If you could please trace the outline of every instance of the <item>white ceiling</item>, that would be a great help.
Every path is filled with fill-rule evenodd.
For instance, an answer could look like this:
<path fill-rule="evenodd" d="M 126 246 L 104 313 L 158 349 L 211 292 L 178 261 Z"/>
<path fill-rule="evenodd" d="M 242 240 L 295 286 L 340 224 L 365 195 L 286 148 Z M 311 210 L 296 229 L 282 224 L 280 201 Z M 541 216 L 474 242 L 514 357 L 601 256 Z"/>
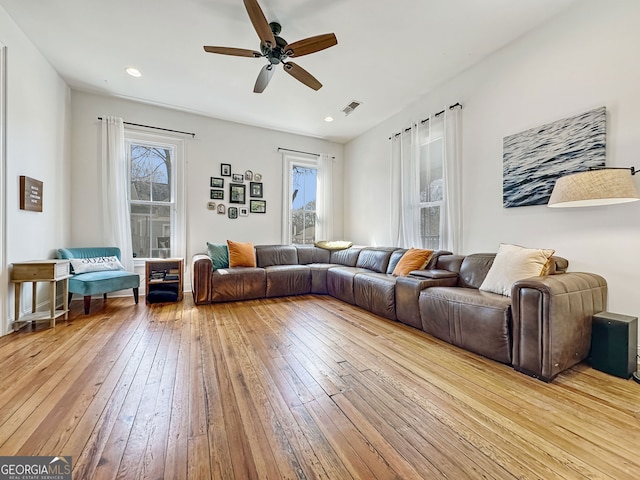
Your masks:
<path fill-rule="evenodd" d="M 0 0 L 2 6 L 73 89 L 117 96 L 202 114 L 207 116 L 345 142 L 395 114 L 440 84 L 562 11 L 579 0 L 333 0 L 259 0 L 267 20 L 282 23 L 281 36 L 290 43 L 314 35 L 335 32 L 339 45 L 295 60 L 325 85 L 317 92 L 305 86 L 279 68 L 263 94 L 253 94 L 254 81 L 266 60 L 204 53 L 203 45 L 225 46 L 259 50 L 259 41 L 241 0 Z M 348 117 L 340 111 L 354 99 L 363 104 Z M 144 75 L 137 79 L 125 74 L 126 66 L 136 66 Z M 325 123 L 324 117 L 333 115 L 335 122 Z"/>

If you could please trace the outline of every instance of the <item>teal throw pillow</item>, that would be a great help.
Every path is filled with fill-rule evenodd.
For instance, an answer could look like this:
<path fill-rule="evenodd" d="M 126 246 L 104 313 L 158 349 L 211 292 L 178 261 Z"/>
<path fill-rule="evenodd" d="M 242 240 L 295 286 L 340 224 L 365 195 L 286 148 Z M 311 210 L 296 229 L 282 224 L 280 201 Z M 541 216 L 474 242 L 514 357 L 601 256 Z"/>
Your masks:
<path fill-rule="evenodd" d="M 207 242 L 208 254 L 212 261 L 214 270 L 224 268 L 229 268 L 229 259 L 228 248 L 226 244 L 214 244 Z"/>

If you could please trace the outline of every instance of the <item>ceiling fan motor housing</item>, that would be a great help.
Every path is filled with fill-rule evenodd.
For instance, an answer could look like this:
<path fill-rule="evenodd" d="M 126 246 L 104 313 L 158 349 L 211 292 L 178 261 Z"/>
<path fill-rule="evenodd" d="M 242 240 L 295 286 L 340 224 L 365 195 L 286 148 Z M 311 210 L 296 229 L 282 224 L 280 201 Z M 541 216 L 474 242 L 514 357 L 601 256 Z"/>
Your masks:
<path fill-rule="evenodd" d="M 263 55 L 269 60 L 271 64 L 278 64 L 285 60 L 288 56 L 286 53 L 285 47 L 287 46 L 288 42 L 278 35 L 281 31 L 281 25 L 276 22 L 271 22 L 269 25 L 274 35 L 276 46 L 271 48 L 261 42 L 260 49 Z"/>

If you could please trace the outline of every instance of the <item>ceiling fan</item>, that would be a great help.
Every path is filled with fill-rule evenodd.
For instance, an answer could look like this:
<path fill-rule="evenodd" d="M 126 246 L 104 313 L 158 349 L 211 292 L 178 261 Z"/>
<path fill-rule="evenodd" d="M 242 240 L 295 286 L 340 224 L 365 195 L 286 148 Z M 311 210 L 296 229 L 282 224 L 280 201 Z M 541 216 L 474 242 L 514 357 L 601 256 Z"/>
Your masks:
<path fill-rule="evenodd" d="M 254 93 L 262 93 L 267 86 L 275 70 L 275 65 L 282 63 L 284 70 L 299 81 L 317 91 L 323 86 L 314 76 L 295 63 L 287 60 L 289 58 L 295 58 L 320 51 L 338 44 L 336 37 L 333 33 L 319 35 L 294 42 L 290 44 L 280 37 L 281 25 L 275 22 L 268 23 L 260 6 L 256 0 L 243 0 L 250 19 L 261 42 L 259 51 L 239 48 L 212 46 L 204 46 L 205 52 L 236 56 L 257 58 L 262 57 L 266 58 L 269 63 L 263 67 L 259 74 L 254 87 Z"/>

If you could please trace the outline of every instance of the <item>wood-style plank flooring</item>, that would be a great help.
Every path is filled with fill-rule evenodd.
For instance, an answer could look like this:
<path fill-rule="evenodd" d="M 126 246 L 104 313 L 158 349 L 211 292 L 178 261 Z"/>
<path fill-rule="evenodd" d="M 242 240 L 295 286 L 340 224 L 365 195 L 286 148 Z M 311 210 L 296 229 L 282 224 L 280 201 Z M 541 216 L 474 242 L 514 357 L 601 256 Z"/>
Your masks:
<path fill-rule="evenodd" d="M 151 306 L 133 305 L 131 297 L 92 301 L 92 314 L 82 315 L 82 302 L 73 302 L 70 319 L 52 329 L 40 326 L 0 338 L 1 387 L 0 392 L 0 455 L 72 455 L 75 479 L 207 479 L 211 478 L 434 479 L 640 479 L 640 384 L 607 375 L 581 364 L 549 384 L 528 377 L 505 366 L 445 344 L 421 332 L 381 318 L 326 296 L 307 296 L 195 307 L 188 293 L 182 303 Z"/>

